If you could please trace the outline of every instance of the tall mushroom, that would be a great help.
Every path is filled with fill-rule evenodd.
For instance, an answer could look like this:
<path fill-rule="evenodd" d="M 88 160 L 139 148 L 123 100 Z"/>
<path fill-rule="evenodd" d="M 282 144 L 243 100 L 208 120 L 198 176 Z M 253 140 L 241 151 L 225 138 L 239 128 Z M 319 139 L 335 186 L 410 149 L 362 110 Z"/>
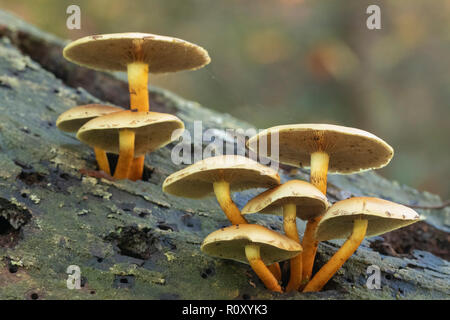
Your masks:
<path fill-rule="evenodd" d="M 89 145 L 100 148 L 108 152 L 119 154 L 119 158 L 114 175 L 115 179 L 124 179 L 128 177 L 131 162 L 136 157 L 158 149 L 166 145 L 179 137 L 182 130 L 179 130 L 178 136 L 172 136 L 173 132 L 178 129 L 184 129 L 184 125 L 182 121 L 175 116 L 169 114 L 153 112 L 135 112 L 127 110 L 125 111 L 117 112 L 93 119 L 80 128 L 77 134 L 78 139 Z"/>
<path fill-rule="evenodd" d="M 76 132 L 87 122 L 97 117 L 124 110 L 124 109 L 118 107 L 98 104 L 89 104 L 72 108 L 62 113 L 58 118 L 55 125 L 61 130 L 67 132 Z M 109 175 L 111 175 L 108 159 L 106 153 L 102 148 L 94 147 L 95 156 L 100 170 L 103 171 Z"/>
<path fill-rule="evenodd" d="M 79 65 L 97 70 L 110 71 L 126 71 L 128 75 L 130 98 L 130 109 L 145 112 L 149 111 L 148 78 L 148 73 L 166 73 L 187 70 L 194 70 L 202 67 L 210 62 L 210 58 L 206 50 L 194 44 L 177 38 L 143 33 L 118 33 L 89 36 L 77 40 L 67 45 L 64 49 L 63 54 L 66 59 Z M 144 161 L 144 156 L 138 156 L 133 162 L 130 178 L 136 180 L 142 177 Z M 119 172 L 128 171 L 128 168 L 120 167 L 126 163 L 120 163 Z M 129 139 L 133 139 L 131 131 Z"/>
<path fill-rule="evenodd" d="M 308 182 L 297 180 L 292 180 L 268 190 L 262 193 L 249 201 L 242 210 L 242 214 L 257 213 L 255 212 L 274 214 L 282 214 L 285 234 L 291 239 L 300 244 L 296 221 L 297 217 L 303 220 L 308 220 L 322 215 L 326 210 L 328 206 L 327 198 L 318 189 Z M 291 259 L 290 264 L 290 279 L 286 289 L 287 292 L 298 290 L 301 284 L 302 276 L 302 261 L 301 254 Z"/>
<path fill-rule="evenodd" d="M 274 160 L 297 167 L 310 167 L 310 182 L 326 195 L 327 183 L 327 173 L 349 174 L 383 167 L 389 163 L 394 153 L 393 149 L 385 141 L 370 133 L 359 129 L 327 124 L 295 124 L 273 127 L 265 130 L 248 140 L 249 148 L 256 152 L 259 139 L 264 138 L 268 145 L 266 150 L 272 150 L 271 141 L 271 134 L 277 134 L 279 138 L 279 158 Z M 303 264 L 303 279 L 307 282 L 311 275 L 318 243 L 314 236 L 320 217 L 308 220 L 302 243 L 304 250 L 302 254 Z"/>
<path fill-rule="evenodd" d="M 242 225 L 235 225 L 218 230 L 208 235 L 204 240 L 201 246 L 202 252 L 215 257 L 233 260 L 244 263 L 249 264 L 268 289 L 277 292 L 282 292 L 281 287 L 276 279 L 266 266 L 268 265 L 293 258 L 302 251 L 301 245 L 285 236 L 259 225 L 248 224 Z"/>
<path fill-rule="evenodd" d="M 242 190 L 254 188 L 269 188 L 278 185 L 280 181 L 279 175 L 272 169 L 243 156 L 233 155 L 224 155 L 204 159 L 170 175 L 163 183 L 163 191 L 173 195 L 190 198 L 201 198 L 214 193 L 219 204 L 229 220 L 233 224 L 244 224 L 248 222 L 243 217 L 239 209 L 233 201 L 230 194 L 230 190 Z"/>
<path fill-rule="evenodd" d="M 319 223 L 316 233 L 316 238 L 320 241 L 335 239 L 347 238 L 347 240 L 337 252 L 332 257 L 314 276 L 304 288 L 303 292 L 311 292 L 320 291 L 322 288 L 357 249 L 364 238 L 382 234 L 411 224 L 419 221 L 420 217 L 414 210 L 405 206 L 389 201 L 381 199 L 369 197 L 356 197 L 340 201 L 331 206 Z"/>

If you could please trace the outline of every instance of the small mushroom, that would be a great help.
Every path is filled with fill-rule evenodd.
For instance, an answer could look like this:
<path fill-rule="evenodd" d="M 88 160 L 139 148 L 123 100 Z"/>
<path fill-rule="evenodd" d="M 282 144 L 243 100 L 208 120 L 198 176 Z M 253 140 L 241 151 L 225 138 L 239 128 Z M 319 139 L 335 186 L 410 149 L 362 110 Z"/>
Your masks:
<path fill-rule="evenodd" d="M 124 110 L 124 109 L 118 107 L 98 104 L 89 104 L 72 108 L 62 113 L 58 118 L 55 125 L 61 130 L 67 132 L 76 132 L 87 122 L 97 117 Z M 95 156 L 100 170 L 103 171 L 109 175 L 111 175 L 108 159 L 106 153 L 102 148 L 94 147 Z"/>
<path fill-rule="evenodd" d="M 230 188 L 234 190 L 242 190 L 254 188 L 268 188 L 280 184 L 280 178 L 276 171 L 255 161 L 245 157 L 236 155 L 224 155 L 222 156 L 210 157 L 193 164 L 173 174 L 166 178 L 163 184 L 163 191 L 173 195 L 190 198 L 201 198 L 209 195 L 214 192 L 217 200 L 222 209 L 232 224 L 243 224 L 247 223 L 246 219 L 242 216 L 240 210 L 233 201 L 230 194 Z"/>
<path fill-rule="evenodd" d="M 182 121 L 175 116 L 169 114 L 153 112 L 135 112 L 128 110 L 117 112 L 93 119 L 86 123 L 77 133 L 77 138 L 87 144 L 93 146 L 98 147 L 108 152 L 119 154 L 118 162 L 114 174 L 114 178 L 119 179 L 126 179 L 129 175 L 131 164 L 135 156 L 140 156 L 144 154 L 158 149 L 166 145 L 176 139 L 182 134 L 182 130 L 178 130 L 177 135 L 172 136 L 173 132 L 178 129 L 184 129 L 184 125 Z"/>
<path fill-rule="evenodd" d="M 308 220 L 322 215 L 326 210 L 328 206 L 327 198 L 318 189 L 308 182 L 297 180 L 292 180 L 268 190 L 262 193 L 249 201 L 242 210 L 242 214 L 246 214 L 259 212 L 261 213 L 282 214 L 285 234 L 291 239 L 300 244 L 296 221 L 297 217 L 303 220 Z M 291 259 L 290 279 L 286 289 L 287 292 L 298 290 L 301 284 L 302 278 L 302 257 L 299 255 Z"/>
<path fill-rule="evenodd" d="M 319 223 L 316 233 L 316 238 L 320 241 L 335 239 L 348 238 L 342 246 L 322 268 L 317 272 L 304 289 L 303 292 L 313 292 L 320 291 L 322 288 L 357 249 L 365 237 L 376 236 L 411 224 L 420 220 L 419 215 L 412 209 L 402 205 L 389 201 L 381 199 L 369 197 L 355 197 L 337 202 L 329 208 Z"/>
<path fill-rule="evenodd" d="M 202 252 L 212 256 L 236 261 L 249 264 L 268 289 L 272 291 L 283 292 L 277 280 L 267 267 L 267 265 L 290 259 L 301 253 L 302 249 L 300 244 L 283 235 L 259 225 L 251 224 L 235 225 L 218 230 L 208 235 L 204 240 L 201 246 Z"/>
<path fill-rule="evenodd" d="M 109 71 L 126 71 L 128 75 L 130 98 L 130 109 L 145 112 L 149 111 L 148 78 L 148 73 L 165 73 L 186 70 L 193 70 L 201 68 L 210 62 L 210 58 L 206 50 L 192 43 L 176 38 L 144 33 L 117 33 L 89 36 L 79 39 L 67 45 L 63 51 L 64 57 L 70 61 L 82 66 L 98 70 Z M 144 161 L 144 155 L 134 159 L 130 176 L 130 180 L 139 180 L 142 176 Z M 130 140 L 133 133 L 128 133 Z"/>
<path fill-rule="evenodd" d="M 382 167 L 388 164 L 393 156 L 394 152 L 391 146 L 373 134 L 359 129 L 327 124 L 295 124 L 273 127 L 265 130 L 248 140 L 249 149 L 256 150 L 260 139 L 264 138 L 268 145 L 266 150 L 271 150 L 271 134 L 277 134 L 279 138 L 279 159 L 274 159 L 280 162 L 297 167 L 310 167 L 311 173 L 310 182 L 326 195 L 327 185 L 327 173 L 349 174 Z M 303 257 L 303 279 L 308 280 L 311 275 L 318 243 L 314 236 L 320 216 L 308 221 L 302 243 L 304 248 Z"/>

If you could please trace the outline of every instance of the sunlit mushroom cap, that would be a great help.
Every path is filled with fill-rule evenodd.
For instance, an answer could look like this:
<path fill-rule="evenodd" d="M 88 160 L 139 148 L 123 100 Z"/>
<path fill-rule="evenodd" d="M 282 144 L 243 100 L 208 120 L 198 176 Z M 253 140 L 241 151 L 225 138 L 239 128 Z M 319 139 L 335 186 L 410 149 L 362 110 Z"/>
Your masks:
<path fill-rule="evenodd" d="M 302 252 L 302 246 L 295 241 L 283 235 L 259 225 L 251 224 L 244 224 L 240 225 L 235 225 L 224 228 L 211 233 L 204 240 L 201 246 L 201 251 L 211 256 L 238 261 L 249 264 L 245 252 L 245 246 L 249 244 L 256 244 L 260 246 L 260 252 L 261 258 L 266 265 L 281 261 L 288 260 Z"/>
<path fill-rule="evenodd" d="M 86 123 L 77 133 L 77 138 L 81 141 L 91 146 L 101 148 L 107 152 L 119 154 L 119 131 L 122 129 L 129 129 L 135 131 L 135 155 L 139 156 L 158 149 L 179 138 L 184 130 L 174 131 L 178 129 L 184 129 L 184 124 L 180 119 L 173 115 L 163 113 L 151 112 L 136 112 L 127 110 L 125 111 L 117 112 L 93 119 Z"/>
<path fill-rule="evenodd" d="M 391 146 L 376 136 L 370 133 L 359 129 L 327 124 L 295 124 L 273 127 L 265 130 L 253 137 L 248 142 L 249 148 L 256 152 L 259 139 L 267 142 L 268 157 L 271 157 L 271 138 L 272 134 L 278 134 L 279 140 L 279 159 L 273 159 L 282 163 L 298 167 L 309 167 L 311 153 L 319 151 L 324 151 L 330 156 L 328 172 L 333 173 L 353 173 L 366 170 L 380 168 L 388 164 L 393 156 L 394 152 Z"/>
<path fill-rule="evenodd" d="M 115 112 L 124 111 L 124 109 L 119 107 L 97 104 L 89 104 L 72 108 L 62 113 L 58 118 L 56 122 L 56 126 L 61 130 L 67 132 L 76 132 L 86 123 L 92 119 L 101 116 Z"/>
<path fill-rule="evenodd" d="M 254 188 L 267 188 L 275 186 L 280 183 L 280 177 L 276 171 L 255 161 L 245 157 L 236 155 L 224 155 L 204 159 L 193 164 L 167 177 L 163 184 L 163 191 L 173 195 L 191 198 L 200 198 L 208 195 L 214 192 L 213 185 L 214 182 L 223 180 L 229 183 L 231 190 L 242 190 Z"/>
<path fill-rule="evenodd" d="M 324 213 L 328 206 L 327 198 L 323 195 L 321 191 L 311 184 L 307 182 L 299 180 L 291 180 L 281 185 L 277 186 L 262 193 L 249 201 L 242 210 L 242 214 L 257 213 L 255 212 L 283 215 L 282 207 L 286 204 L 295 204 L 297 208 L 297 217 L 303 220 L 308 220 L 319 216 Z"/>
<path fill-rule="evenodd" d="M 79 39 L 67 45 L 64 49 L 63 54 L 65 58 L 72 62 L 82 66 L 98 70 L 121 71 L 126 71 L 128 63 L 139 62 L 143 62 L 149 64 L 149 72 L 154 73 L 163 73 L 174 72 L 184 70 L 194 70 L 202 67 L 210 62 L 210 58 L 206 50 L 192 43 L 176 38 L 151 34 L 141 33 L 117 33 L 115 34 L 109 34 L 89 36 Z"/>
<path fill-rule="evenodd" d="M 411 208 L 389 201 L 377 198 L 367 197 L 355 197 L 337 202 L 330 207 L 321 219 L 316 232 L 316 236 L 319 241 L 322 241 L 331 239 L 348 238 L 352 232 L 353 228 L 353 221 L 360 218 L 369 220 L 366 235 L 367 237 L 379 235 L 411 224 L 420 220 L 418 213 Z"/>

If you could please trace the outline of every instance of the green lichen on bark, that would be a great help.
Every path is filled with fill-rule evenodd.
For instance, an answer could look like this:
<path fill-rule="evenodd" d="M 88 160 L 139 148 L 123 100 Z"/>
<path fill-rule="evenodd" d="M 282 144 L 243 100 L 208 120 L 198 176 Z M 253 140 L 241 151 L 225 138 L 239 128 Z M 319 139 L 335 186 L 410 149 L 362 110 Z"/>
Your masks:
<path fill-rule="evenodd" d="M 172 145 L 153 153 L 147 158 L 146 169 L 151 174 L 147 181 L 112 181 L 83 176 L 78 169 L 96 169 L 93 151 L 70 135 L 56 129 L 55 121 L 59 114 L 73 106 L 102 101 L 92 92 L 71 86 L 55 76 L 53 69 L 57 66 L 60 74 L 81 71 L 61 57 L 62 42 L 5 13 L 0 12 L 0 113 L 0 212 L 10 212 L 0 217 L 0 299 L 239 299 L 245 295 L 260 299 L 342 299 L 449 298 L 450 263 L 425 252 L 415 252 L 412 259 L 384 256 L 370 249 L 370 239 L 364 241 L 361 247 L 332 280 L 326 291 L 314 294 L 272 294 L 265 289 L 247 265 L 210 258 L 200 252 L 200 244 L 205 235 L 228 224 L 215 199 L 192 200 L 173 197 L 162 193 L 161 184 L 168 175 L 180 169 L 169 160 Z M 329 197 L 335 201 L 347 194 L 380 196 L 403 203 L 439 204 L 439 197 L 390 182 L 372 172 L 349 176 L 332 176 Z M 151 88 L 151 101 L 161 110 L 168 110 L 182 119 L 192 133 L 194 120 L 203 120 L 203 129 L 252 128 L 248 123 L 212 111 L 160 89 Z M 368 290 L 365 285 L 368 265 L 379 265 L 383 274 L 382 290 Z M 82 290 L 68 290 L 66 268 L 71 265 L 81 266 Z M 278 217 L 251 215 L 250 221 L 281 231 L 283 222 Z M 322 264 L 336 251 L 339 241 L 331 241 L 320 244 L 317 264 Z M 112 75 L 100 74 L 112 86 L 126 91 L 126 83 Z M 254 190 L 234 195 L 239 207 L 258 192 Z M 448 210 L 435 210 L 434 214 L 448 217 Z M 295 177 L 308 179 L 306 172 L 300 170 Z M 30 48 L 38 45 L 41 51 L 34 56 Z M 299 232 L 304 231 L 304 223 L 299 223 Z M 51 62 L 43 60 L 46 51 Z M 281 173 L 282 179 L 293 178 Z"/>

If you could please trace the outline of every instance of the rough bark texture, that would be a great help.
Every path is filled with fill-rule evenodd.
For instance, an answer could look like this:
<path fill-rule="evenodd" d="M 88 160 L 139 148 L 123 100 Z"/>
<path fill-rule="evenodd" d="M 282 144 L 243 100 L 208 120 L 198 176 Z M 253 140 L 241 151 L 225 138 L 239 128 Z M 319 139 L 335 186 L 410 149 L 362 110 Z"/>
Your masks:
<path fill-rule="evenodd" d="M 62 133 L 54 125 L 59 114 L 73 106 L 96 102 L 104 102 L 124 106 L 128 105 L 127 83 L 115 76 L 80 68 L 65 61 L 61 54 L 64 43 L 5 13 L 0 11 L 0 274 L 0 299 L 296 299 L 390 299 L 449 298 L 450 267 L 448 262 L 425 251 L 415 251 L 412 259 L 387 256 L 371 250 L 370 243 L 380 238 L 367 239 L 321 293 L 307 294 L 272 294 L 265 289 L 247 265 L 206 257 L 199 249 L 202 239 L 211 232 L 228 224 L 215 199 L 191 200 L 168 196 L 162 192 L 161 185 L 166 176 L 180 169 L 170 161 L 171 146 L 151 154 L 146 163 L 146 181 L 135 182 L 121 181 L 114 182 L 81 174 L 79 169 L 96 170 L 93 151 L 69 134 Z M 442 202 L 438 196 L 422 193 L 369 172 L 350 176 L 331 176 L 328 197 L 333 201 L 352 195 L 378 196 L 405 204 L 438 205 Z M 249 124 L 182 99 L 164 90 L 151 88 L 150 96 L 152 109 L 175 114 L 185 122 L 187 129 L 193 131 L 193 120 L 203 120 L 203 128 L 251 128 Z M 66 285 L 68 265 L 80 265 L 82 274 L 82 290 L 68 290 Z M 371 264 L 381 267 L 382 290 L 369 290 L 366 286 L 366 270 Z M 437 225 L 448 228 L 449 212 L 445 209 L 419 211 Z M 251 215 L 249 221 L 282 231 L 282 218 L 265 215 Z M 343 241 L 331 241 L 319 244 L 317 266 L 322 265 Z M 242 207 L 257 191 L 234 194 L 238 206 Z M 289 175 L 281 172 L 283 181 L 292 178 L 308 179 L 307 172 L 300 170 Z M 299 231 L 303 232 L 305 223 L 299 222 Z"/>

